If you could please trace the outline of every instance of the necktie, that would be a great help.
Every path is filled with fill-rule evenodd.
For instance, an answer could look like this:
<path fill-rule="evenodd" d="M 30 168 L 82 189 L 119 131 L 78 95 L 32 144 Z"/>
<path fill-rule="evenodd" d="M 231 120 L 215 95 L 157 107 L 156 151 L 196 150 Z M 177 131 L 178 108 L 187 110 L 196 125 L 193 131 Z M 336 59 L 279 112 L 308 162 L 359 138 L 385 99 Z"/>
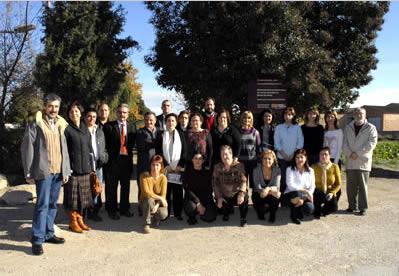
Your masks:
<path fill-rule="evenodd" d="M 121 138 L 120 136 L 121 142 L 121 148 L 120 152 L 122 155 L 126 155 L 128 154 L 127 152 L 126 141 L 125 126 L 123 122 L 121 125 Z"/>

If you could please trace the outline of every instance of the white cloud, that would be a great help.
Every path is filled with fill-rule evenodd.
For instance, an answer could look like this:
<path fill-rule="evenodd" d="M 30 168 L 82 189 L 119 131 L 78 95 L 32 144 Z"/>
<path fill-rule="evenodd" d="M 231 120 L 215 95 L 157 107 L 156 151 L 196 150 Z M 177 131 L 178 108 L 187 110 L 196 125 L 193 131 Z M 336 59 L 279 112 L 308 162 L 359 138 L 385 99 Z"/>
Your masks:
<path fill-rule="evenodd" d="M 177 101 L 175 92 L 167 90 L 160 88 L 158 91 L 152 90 L 145 91 L 143 88 L 143 99 L 145 103 L 145 105 L 157 114 L 159 114 L 162 112 L 161 108 L 161 104 L 163 100 L 167 99 L 171 101 L 172 103 L 172 111 L 176 113 L 177 113 L 184 109 L 184 107 L 181 103 Z"/>
<path fill-rule="evenodd" d="M 355 107 L 365 105 L 369 105 L 384 106 L 391 103 L 399 103 L 399 89 L 397 88 L 383 88 L 379 89 L 377 88 L 374 88 L 370 89 L 364 89 L 362 92 L 361 90 L 358 98 L 353 105 L 350 106 Z"/>

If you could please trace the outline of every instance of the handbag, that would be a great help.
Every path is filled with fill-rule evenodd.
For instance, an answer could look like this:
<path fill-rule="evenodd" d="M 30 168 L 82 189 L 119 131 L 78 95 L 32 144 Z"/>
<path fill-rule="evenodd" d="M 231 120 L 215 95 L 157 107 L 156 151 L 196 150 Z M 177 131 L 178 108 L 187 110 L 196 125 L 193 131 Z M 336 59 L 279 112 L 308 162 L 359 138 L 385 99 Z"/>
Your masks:
<path fill-rule="evenodd" d="M 100 181 L 95 172 L 91 172 L 90 175 L 90 184 L 93 196 L 96 196 L 101 194 L 102 192 L 102 186 Z"/>

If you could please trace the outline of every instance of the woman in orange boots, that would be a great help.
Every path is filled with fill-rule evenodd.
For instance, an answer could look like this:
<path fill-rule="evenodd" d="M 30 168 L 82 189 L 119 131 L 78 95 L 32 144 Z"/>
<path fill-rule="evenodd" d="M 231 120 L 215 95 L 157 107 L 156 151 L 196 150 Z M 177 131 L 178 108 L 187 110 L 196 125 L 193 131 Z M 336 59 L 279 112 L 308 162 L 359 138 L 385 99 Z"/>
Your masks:
<path fill-rule="evenodd" d="M 84 109 L 79 103 L 75 102 L 68 107 L 69 126 L 66 128 L 65 132 L 70 160 L 72 175 L 69 181 L 64 187 L 64 205 L 70 212 L 70 222 L 69 227 L 71 231 L 78 233 L 92 229 L 85 224 L 82 215 L 86 209 L 92 206 L 92 197 L 90 183 L 90 172 L 94 169 L 92 164 L 91 155 L 93 155 L 93 150 L 91 146 L 90 135 L 87 127 L 81 119 Z"/>

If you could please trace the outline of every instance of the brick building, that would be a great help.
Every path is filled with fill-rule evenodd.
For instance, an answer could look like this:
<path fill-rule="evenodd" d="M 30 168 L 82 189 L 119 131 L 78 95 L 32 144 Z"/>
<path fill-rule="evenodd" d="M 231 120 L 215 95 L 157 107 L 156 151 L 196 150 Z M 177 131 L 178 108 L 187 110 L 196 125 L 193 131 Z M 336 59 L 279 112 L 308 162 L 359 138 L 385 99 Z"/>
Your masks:
<path fill-rule="evenodd" d="M 377 106 L 367 105 L 363 106 L 366 110 L 367 114 L 367 118 L 369 122 L 376 126 L 378 132 L 380 136 L 389 137 L 399 139 L 399 103 L 392 103 L 385 106 Z M 339 119 L 339 123 L 340 127 L 344 126 L 352 120 L 352 115 L 353 109 L 351 109 Z"/>

